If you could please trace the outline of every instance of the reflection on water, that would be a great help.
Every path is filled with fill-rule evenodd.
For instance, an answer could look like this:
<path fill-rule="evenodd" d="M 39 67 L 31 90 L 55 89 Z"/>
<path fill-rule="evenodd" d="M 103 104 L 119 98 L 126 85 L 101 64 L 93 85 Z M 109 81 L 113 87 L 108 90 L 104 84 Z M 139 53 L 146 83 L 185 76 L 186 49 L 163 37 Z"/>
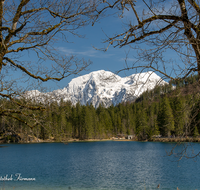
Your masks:
<path fill-rule="evenodd" d="M 105 142 L 94 142 L 70 143 L 66 145 L 62 143 L 30 144 L 8 144 L 6 148 L 0 149 L 1 154 L 0 161 L 0 178 L 6 175 L 10 176 L 20 172 L 23 178 L 36 178 L 36 181 L 0 181 L 0 189 L 20 189 L 51 189 L 92 190 L 114 190 L 123 189 L 127 190 L 138 189 L 156 189 L 158 184 L 160 184 L 160 189 L 176 189 L 178 186 L 180 190 L 196 189 L 200 188 L 199 175 L 200 177 L 199 164 L 199 159 L 195 163 L 191 160 L 183 160 L 177 164 L 177 162 L 173 162 L 173 158 L 166 157 L 166 152 L 171 150 L 173 144 L 167 143 L 139 142 L 118 142 L 109 141 Z M 200 148 L 200 144 L 195 144 L 197 150 Z"/>

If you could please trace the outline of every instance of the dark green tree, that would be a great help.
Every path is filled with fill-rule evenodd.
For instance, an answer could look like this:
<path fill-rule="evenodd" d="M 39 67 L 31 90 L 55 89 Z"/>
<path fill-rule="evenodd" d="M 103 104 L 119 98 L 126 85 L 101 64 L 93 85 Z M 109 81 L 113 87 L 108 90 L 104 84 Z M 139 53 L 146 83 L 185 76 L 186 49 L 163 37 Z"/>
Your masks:
<path fill-rule="evenodd" d="M 140 107 L 139 108 L 137 111 L 136 124 L 136 129 L 138 138 L 142 140 L 147 139 L 147 132 L 148 128 L 147 119 L 146 111 Z"/>
<path fill-rule="evenodd" d="M 160 106 L 158 118 L 158 122 L 159 128 L 163 136 L 168 136 L 168 138 L 171 134 L 171 133 L 174 129 L 174 119 L 172 110 L 170 105 L 169 100 L 167 96 L 164 96 L 161 101 Z"/>
<path fill-rule="evenodd" d="M 177 97 L 173 98 L 173 105 L 174 124 L 175 128 L 174 126 L 175 134 L 176 136 L 180 136 L 183 135 L 184 131 L 185 121 L 186 114 L 185 110 L 186 112 L 186 107 L 184 107 L 184 101 L 182 96 L 175 96 Z"/>

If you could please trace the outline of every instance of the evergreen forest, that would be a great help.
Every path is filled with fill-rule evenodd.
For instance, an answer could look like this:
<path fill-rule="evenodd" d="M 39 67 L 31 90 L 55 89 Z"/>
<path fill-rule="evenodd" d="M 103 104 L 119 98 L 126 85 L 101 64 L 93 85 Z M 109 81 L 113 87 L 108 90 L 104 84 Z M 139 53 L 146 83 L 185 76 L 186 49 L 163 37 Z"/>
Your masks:
<path fill-rule="evenodd" d="M 193 75 L 183 80 L 175 81 L 170 81 L 168 85 L 162 86 L 157 86 L 152 90 L 144 93 L 133 102 L 129 102 L 121 103 L 116 106 L 112 106 L 105 108 L 102 104 L 96 109 L 91 105 L 82 105 L 78 103 L 72 106 L 71 102 L 65 102 L 61 99 L 60 103 L 54 102 L 44 105 L 46 109 L 34 112 L 37 116 L 38 120 L 37 123 L 32 123 L 32 129 L 26 123 L 9 116 L 10 115 L 0 115 L 0 135 L 5 137 L 10 142 L 16 142 L 16 135 L 22 137 L 34 136 L 42 140 L 51 139 L 60 142 L 72 139 L 78 139 L 82 140 L 89 139 L 105 139 L 115 137 L 118 135 L 134 135 L 139 140 L 152 139 L 155 135 L 160 135 L 164 137 L 177 136 L 175 137 L 186 136 L 192 136 L 196 137 L 199 135 L 200 127 L 200 97 L 198 84 L 196 75 Z M 6 99 L 0 99 L 7 108 L 12 108 L 13 105 L 11 101 Z M 27 114 L 31 115 L 31 110 L 27 110 Z M 24 116 L 23 121 L 29 118 Z M 26 100 L 17 100 L 20 101 L 28 101 Z"/>

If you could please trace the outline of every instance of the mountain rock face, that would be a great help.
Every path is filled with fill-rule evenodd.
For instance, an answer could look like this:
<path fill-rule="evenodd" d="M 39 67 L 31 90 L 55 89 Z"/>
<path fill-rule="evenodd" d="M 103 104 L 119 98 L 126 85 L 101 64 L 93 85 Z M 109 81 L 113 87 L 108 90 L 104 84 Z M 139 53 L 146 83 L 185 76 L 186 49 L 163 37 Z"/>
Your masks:
<path fill-rule="evenodd" d="M 91 104 L 96 108 L 102 103 L 106 108 L 113 104 L 114 106 L 122 102 L 131 101 L 135 99 L 140 95 L 147 90 L 151 90 L 157 85 L 163 85 L 168 83 L 163 81 L 160 77 L 153 72 L 149 71 L 144 73 L 134 74 L 130 76 L 123 78 L 108 71 L 100 70 L 72 79 L 71 82 L 65 88 L 46 93 L 42 93 L 37 90 L 30 91 L 26 92 L 25 97 L 31 99 L 45 103 L 53 101 L 59 101 L 63 98 L 63 101 L 71 101 L 74 105 L 79 101 L 82 105 Z"/>

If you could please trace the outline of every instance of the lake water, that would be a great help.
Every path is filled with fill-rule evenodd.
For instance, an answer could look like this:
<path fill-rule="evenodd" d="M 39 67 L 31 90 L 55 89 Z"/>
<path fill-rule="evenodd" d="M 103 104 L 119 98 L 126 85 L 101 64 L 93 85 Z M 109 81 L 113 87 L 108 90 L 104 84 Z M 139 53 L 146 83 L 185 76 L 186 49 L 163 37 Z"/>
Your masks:
<path fill-rule="evenodd" d="M 5 144 L 6 147 L 0 149 L 0 189 L 11 190 L 9 189 L 26 190 L 41 190 L 45 189 L 52 190 L 61 190 L 65 189 L 78 190 L 134 190 L 157 189 L 157 185 L 160 184 L 160 189 L 176 189 L 177 187 L 181 190 L 185 190 L 200 189 L 200 158 L 195 161 L 193 160 L 182 159 L 178 164 L 173 157 L 166 157 L 166 151 L 170 151 L 175 144 L 152 142 L 120 142 L 106 141 L 104 142 L 86 142 L 70 143 L 66 145 L 62 143 L 24 144 Z M 19 181 L 19 174 L 23 178 L 36 178 L 32 181 Z M 200 150 L 200 144 L 196 143 L 194 145 L 195 152 Z M 177 147 L 180 151 L 184 143 Z M 6 178 L 11 180 L 5 180 Z"/>

